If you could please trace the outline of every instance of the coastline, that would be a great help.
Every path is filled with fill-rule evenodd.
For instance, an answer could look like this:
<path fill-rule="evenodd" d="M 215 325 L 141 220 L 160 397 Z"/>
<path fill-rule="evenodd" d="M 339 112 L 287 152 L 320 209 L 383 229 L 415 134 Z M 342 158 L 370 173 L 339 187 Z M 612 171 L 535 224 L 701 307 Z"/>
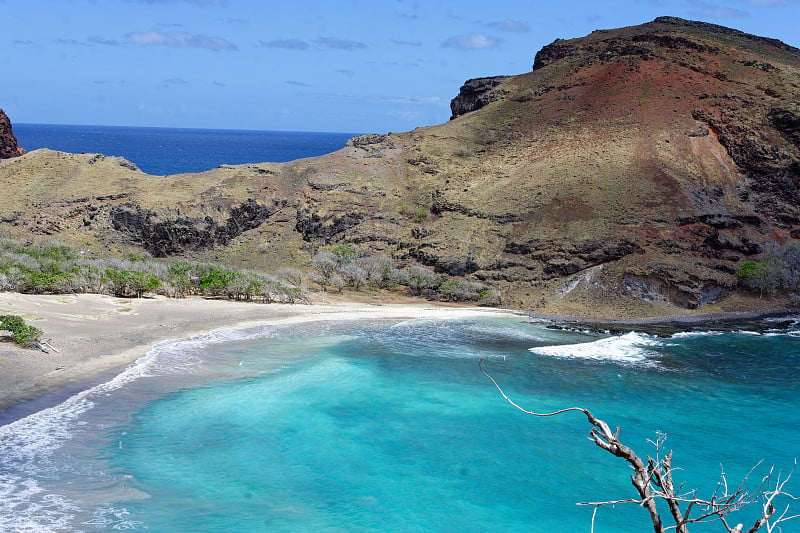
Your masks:
<path fill-rule="evenodd" d="M 189 338 L 212 331 L 245 329 L 270 324 L 334 320 L 438 318 L 457 318 L 469 316 L 523 316 L 529 319 L 548 321 L 555 327 L 577 327 L 613 333 L 636 331 L 666 336 L 676 332 L 695 329 L 766 329 L 769 319 L 798 316 L 798 309 L 785 308 L 744 312 L 725 312 L 617 320 L 559 315 L 421 301 L 412 299 L 357 296 L 317 295 L 320 301 L 311 305 L 293 304 L 265 304 L 196 298 L 174 299 L 161 297 L 132 299 L 93 294 L 40 295 L 0 293 L 0 314 L 16 314 L 44 331 L 43 338 L 58 351 L 49 353 L 19 347 L 8 341 L 0 342 L 0 426 L 61 402 L 76 393 L 108 380 L 145 355 L 158 343 Z"/>
<path fill-rule="evenodd" d="M 60 402 L 73 394 L 110 379 L 136 360 L 144 356 L 158 343 L 189 338 L 212 331 L 245 329 L 261 325 L 331 320 L 440 318 L 455 318 L 480 315 L 509 316 L 522 315 L 511 310 L 445 305 L 429 302 L 402 300 L 396 303 L 366 298 L 348 299 L 326 296 L 322 302 L 311 305 L 293 304 L 265 304 L 196 298 L 174 299 L 160 297 L 132 299 L 93 294 L 39 295 L 0 293 L 0 314 L 16 314 L 44 331 L 43 338 L 59 352 L 48 353 L 19 347 L 8 341 L 0 342 L 0 425 Z"/>
<path fill-rule="evenodd" d="M 662 316 L 644 318 L 612 319 L 567 316 L 538 313 L 529 313 L 530 318 L 551 322 L 556 326 L 585 328 L 597 331 L 606 331 L 610 333 L 621 333 L 636 331 L 661 336 L 669 336 L 679 331 L 740 330 L 760 331 L 772 328 L 782 321 L 792 322 L 800 316 L 800 309 L 784 307 L 754 311 L 719 312 Z"/>

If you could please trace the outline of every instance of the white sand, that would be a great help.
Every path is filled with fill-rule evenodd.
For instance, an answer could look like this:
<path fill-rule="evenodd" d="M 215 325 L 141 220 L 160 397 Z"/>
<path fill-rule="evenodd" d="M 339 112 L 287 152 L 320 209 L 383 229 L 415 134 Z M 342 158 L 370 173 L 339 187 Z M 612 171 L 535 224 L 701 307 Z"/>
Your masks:
<path fill-rule="evenodd" d="M 333 301 L 328 297 L 325 303 L 310 305 L 262 304 L 207 300 L 198 298 L 178 299 L 157 298 L 149 299 L 124 299 L 92 294 L 70 295 L 27 295 L 12 293 L 0 293 L 0 314 L 17 314 L 44 331 L 43 338 L 59 351 L 47 354 L 40 351 L 19 348 L 7 339 L 0 343 L 0 413 L 11 406 L 72 384 L 121 370 L 140 357 L 144 356 L 155 343 L 172 339 L 184 339 L 203 332 L 220 329 L 239 329 L 264 324 L 325 320 L 395 318 L 454 318 L 478 315 L 507 315 L 512 312 L 484 308 L 447 306 L 411 301 L 400 303 Z"/>

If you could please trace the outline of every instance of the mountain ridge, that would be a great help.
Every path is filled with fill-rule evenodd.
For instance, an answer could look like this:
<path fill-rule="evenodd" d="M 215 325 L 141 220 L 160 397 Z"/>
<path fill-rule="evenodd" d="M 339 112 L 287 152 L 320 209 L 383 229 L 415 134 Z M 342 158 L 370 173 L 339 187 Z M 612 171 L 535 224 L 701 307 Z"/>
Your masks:
<path fill-rule="evenodd" d="M 356 137 L 334 154 L 287 163 L 226 166 L 201 174 L 156 177 L 144 175 L 109 157 L 37 151 L 0 164 L 0 180 L 10 195 L 0 200 L 1 230 L 13 235 L 52 235 L 116 253 L 137 249 L 171 250 L 251 268 L 309 264 L 314 250 L 346 242 L 374 254 L 390 254 L 400 262 L 427 265 L 442 274 L 478 280 L 503 292 L 503 306 L 575 314 L 644 315 L 761 306 L 765 303 L 742 293 L 737 273 L 744 262 L 755 259 L 767 244 L 792 242 L 800 237 L 800 52 L 785 43 L 702 22 L 662 17 L 649 23 L 613 30 L 598 30 L 585 37 L 555 41 L 537 53 L 530 73 L 467 81 L 449 122 L 408 132 Z M 243 229 L 234 235 L 213 228 L 214 237 L 170 248 L 170 242 L 148 247 L 147 234 L 162 239 L 198 227 Z M 119 222 L 123 213 L 144 213 L 133 226 Z M 259 214 L 244 226 L 229 222 L 244 213 Z M 146 230 L 132 235 L 137 223 Z M 163 230 L 146 229 L 157 222 Z"/>

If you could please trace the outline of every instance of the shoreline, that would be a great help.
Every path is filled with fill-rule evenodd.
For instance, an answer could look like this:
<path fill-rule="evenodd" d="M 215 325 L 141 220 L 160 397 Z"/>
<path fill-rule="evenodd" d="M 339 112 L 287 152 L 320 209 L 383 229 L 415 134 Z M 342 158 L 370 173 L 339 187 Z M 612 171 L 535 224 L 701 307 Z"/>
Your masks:
<path fill-rule="evenodd" d="M 754 311 L 678 315 L 637 319 L 603 319 L 549 314 L 408 299 L 359 296 L 319 295 L 319 302 L 311 305 L 297 304 L 266 304 L 195 298 L 175 299 L 161 297 L 132 299 L 93 294 L 39 295 L 0 293 L 0 314 L 16 314 L 44 331 L 43 338 L 59 352 L 48 353 L 19 347 L 8 341 L 0 343 L 0 426 L 57 404 L 75 394 L 111 379 L 141 357 L 145 356 L 159 343 L 187 339 L 214 331 L 247 329 L 264 325 L 336 320 L 451 318 L 474 316 L 515 316 L 550 322 L 555 327 L 578 327 L 613 333 L 637 331 L 664 336 L 689 329 L 764 329 L 766 319 L 799 316 L 800 310 L 788 308 Z"/>
<path fill-rule="evenodd" d="M 242 330 L 265 325 L 334 320 L 449 318 L 473 316 L 528 316 L 511 310 L 450 305 L 413 300 L 385 301 L 366 298 L 350 299 L 327 295 L 321 302 L 310 305 L 296 304 L 265 304 L 196 298 L 174 299 L 160 297 L 132 299 L 93 294 L 39 295 L 0 293 L 0 314 L 15 314 L 44 331 L 42 338 L 57 350 L 49 353 L 17 346 L 8 341 L 0 342 L 0 426 L 56 404 L 77 393 L 109 380 L 140 358 L 146 356 L 158 343 L 182 340 L 215 331 Z"/>
<path fill-rule="evenodd" d="M 720 312 L 675 315 L 634 319 L 610 319 L 568 316 L 537 313 L 529 313 L 530 318 L 551 322 L 557 327 L 581 327 L 599 331 L 607 331 L 611 333 L 621 333 L 635 331 L 662 336 L 668 336 L 676 332 L 690 330 L 696 331 L 721 330 L 747 330 L 758 331 L 769 328 L 768 321 L 783 319 L 788 322 L 800 316 L 800 308 L 775 308 L 756 311 Z"/>

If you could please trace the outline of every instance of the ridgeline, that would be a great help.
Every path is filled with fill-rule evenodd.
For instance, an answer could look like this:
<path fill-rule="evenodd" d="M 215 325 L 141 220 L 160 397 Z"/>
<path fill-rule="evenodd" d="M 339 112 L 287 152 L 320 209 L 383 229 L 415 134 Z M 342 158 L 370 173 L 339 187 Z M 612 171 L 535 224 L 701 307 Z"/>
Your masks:
<path fill-rule="evenodd" d="M 537 52 L 530 73 L 469 80 L 452 103 L 453 117 L 448 123 L 398 134 L 360 136 L 334 154 L 286 163 L 225 166 L 199 174 L 149 176 L 121 158 L 38 150 L 0 162 L 0 235 L 20 239 L 57 239 L 97 256 L 147 252 L 156 257 L 177 257 L 258 270 L 292 267 L 309 268 L 316 252 L 347 244 L 373 256 L 391 256 L 401 268 L 420 264 L 447 278 L 478 282 L 502 295 L 502 306 L 584 316 L 642 317 L 697 312 L 745 310 L 790 305 L 794 264 L 784 262 L 784 281 L 755 292 L 742 286 L 742 265 L 772 260 L 769 250 L 792 250 L 800 230 L 800 51 L 781 42 L 706 23 L 663 17 L 645 25 L 597 31 L 583 38 L 556 41 Z"/>

